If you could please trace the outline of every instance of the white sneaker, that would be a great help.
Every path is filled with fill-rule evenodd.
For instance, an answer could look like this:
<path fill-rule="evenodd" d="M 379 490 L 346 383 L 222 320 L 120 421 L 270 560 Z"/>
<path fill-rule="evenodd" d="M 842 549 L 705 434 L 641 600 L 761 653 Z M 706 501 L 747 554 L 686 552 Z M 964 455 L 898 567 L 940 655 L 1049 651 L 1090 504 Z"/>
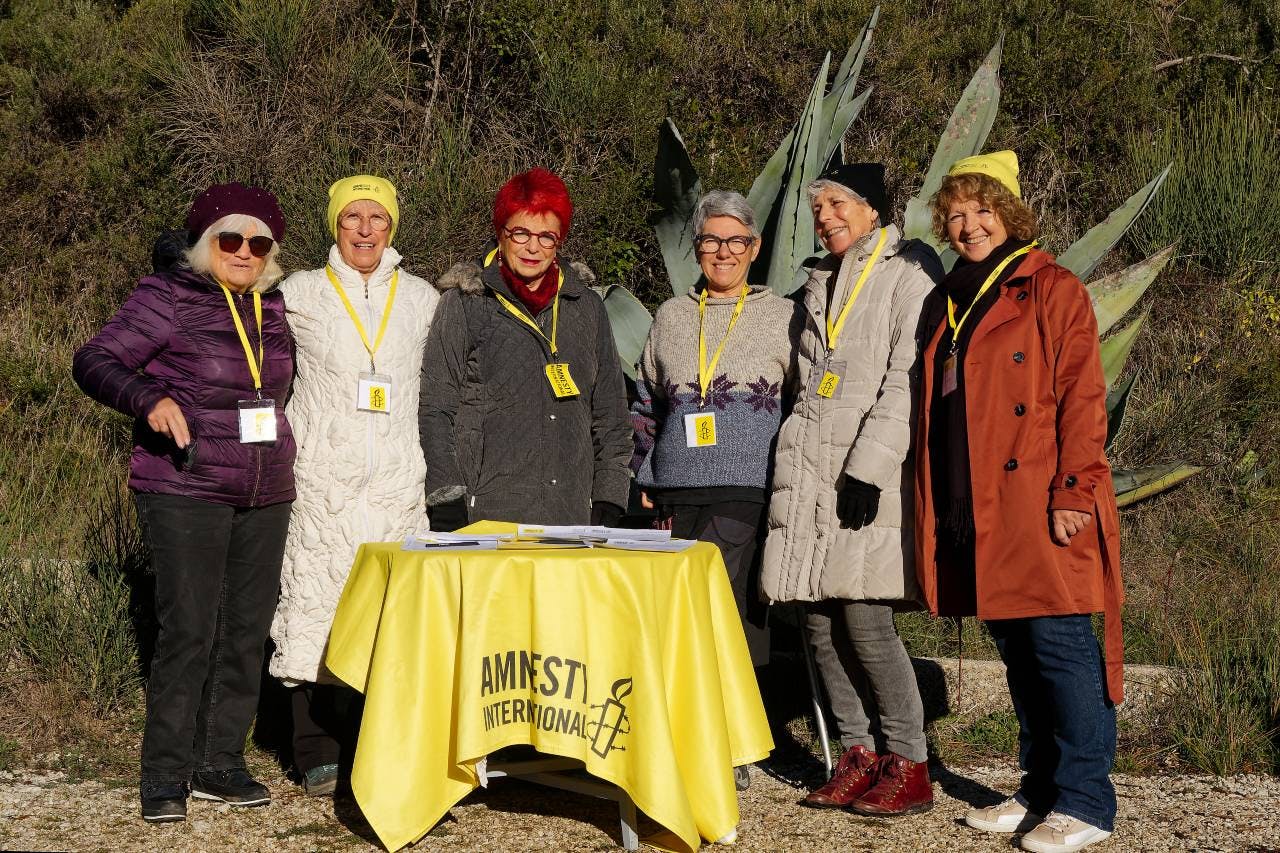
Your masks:
<path fill-rule="evenodd" d="M 1011 797 L 996 805 L 985 808 L 973 809 L 967 812 L 964 818 L 965 823 L 972 828 L 995 833 L 1005 833 L 1024 832 L 1039 824 L 1042 820 L 1041 816 L 1030 812 L 1015 798 Z"/>
<path fill-rule="evenodd" d="M 1051 812 L 1042 823 L 1022 837 L 1021 842 L 1022 849 L 1038 853 L 1074 853 L 1086 847 L 1109 838 L 1112 833 L 1075 818 L 1056 812 Z"/>

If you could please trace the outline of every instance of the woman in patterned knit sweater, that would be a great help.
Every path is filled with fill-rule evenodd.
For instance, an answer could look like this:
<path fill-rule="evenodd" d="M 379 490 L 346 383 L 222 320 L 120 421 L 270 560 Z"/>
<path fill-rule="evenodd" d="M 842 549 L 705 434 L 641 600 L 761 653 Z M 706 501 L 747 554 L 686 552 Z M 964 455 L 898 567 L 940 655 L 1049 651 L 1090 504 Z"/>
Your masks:
<path fill-rule="evenodd" d="M 677 536 L 713 542 L 722 550 L 755 665 L 768 663 L 768 638 L 764 607 L 758 595 L 756 556 L 766 509 L 773 443 L 798 374 L 796 342 L 804 321 L 797 304 L 745 279 L 760 249 L 760 237 L 749 202 L 737 193 L 717 191 L 704 196 L 694 215 L 694 248 L 704 276 L 699 286 L 664 303 L 657 312 L 639 365 L 638 400 L 633 407 L 637 438 L 646 443 L 653 437 L 637 473 L 637 481 L 662 523 Z"/>

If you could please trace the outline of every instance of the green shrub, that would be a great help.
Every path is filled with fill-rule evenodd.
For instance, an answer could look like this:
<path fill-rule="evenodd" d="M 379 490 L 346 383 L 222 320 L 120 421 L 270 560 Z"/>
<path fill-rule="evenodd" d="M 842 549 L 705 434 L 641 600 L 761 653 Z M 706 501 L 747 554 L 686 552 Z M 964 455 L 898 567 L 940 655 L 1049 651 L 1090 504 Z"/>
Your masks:
<path fill-rule="evenodd" d="M 1253 266 L 1280 264 L 1280 204 L 1275 203 L 1280 176 L 1280 119 L 1273 100 L 1239 94 L 1223 99 L 1216 98 L 1197 103 L 1175 115 L 1163 128 L 1153 132 L 1132 134 L 1129 140 L 1129 170 L 1136 177 L 1173 163 L 1164 191 L 1153 202 L 1133 230 L 1135 242 L 1150 252 L 1176 241 L 1180 251 L 1203 269 L 1224 276 L 1238 275 Z"/>

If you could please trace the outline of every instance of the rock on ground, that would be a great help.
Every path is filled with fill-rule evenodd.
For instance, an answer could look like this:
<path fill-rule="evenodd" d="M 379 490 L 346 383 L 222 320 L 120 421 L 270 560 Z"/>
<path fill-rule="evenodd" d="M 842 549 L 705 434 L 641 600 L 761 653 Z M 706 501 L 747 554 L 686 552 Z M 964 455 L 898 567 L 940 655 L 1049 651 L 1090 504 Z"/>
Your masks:
<path fill-rule="evenodd" d="M 139 818 L 136 786 L 131 782 L 74 781 L 59 773 L 0 774 L 0 849 L 114 851 L 353 851 L 376 848 L 376 840 L 351 799 L 311 799 L 281 775 L 262 774 L 275 796 L 270 807 L 234 810 L 227 806 L 193 799 L 186 823 L 147 826 Z M 796 804 L 804 790 L 779 777 L 816 782 L 813 762 L 803 766 L 776 762 L 751 770 L 752 786 L 741 795 L 741 821 L 735 851 L 1010 851 L 1010 836 L 983 835 L 958 822 L 967 807 L 997 802 L 1016 785 L 1017 768 L 1003 760 L 958 768 L 933 767 L 936 808 L 925 814 L 892 820 L 863 818 L 846 813 L 805 809 Z M 1120 804 L 1117 832 L 1099 851 L 1203 850 L 1208 851 L 1280 851 L 1280 779 L 1266 776 L 1118 776 L 1114 777 Z M 413 849 L 449 851 L 604 851 L 615 849 L 619 838 L 616 808 L 607 802 L 509 780 L 495 780 L 490 790 L 473 793 Z M 653 826 L 642 821 L 642 835 Z"/>

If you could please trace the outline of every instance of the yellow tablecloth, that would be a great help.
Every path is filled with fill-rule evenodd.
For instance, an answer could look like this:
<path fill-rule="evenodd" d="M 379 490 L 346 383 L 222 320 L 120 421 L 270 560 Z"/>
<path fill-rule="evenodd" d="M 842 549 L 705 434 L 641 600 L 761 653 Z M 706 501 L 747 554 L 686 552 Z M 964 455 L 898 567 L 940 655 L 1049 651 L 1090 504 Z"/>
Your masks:
<path fill-rule="evenodd" d="M 716 547 L 702 542 L 681 553 L 632 552 L 607 549 L 405 552 L 399 543 L 363 544 L 357 555 L 334 620 L 326 663 L 332 672 L 366 696 L 352 779 L 353 794 L 383 843 L 392 851 L 423 836 L 453 805 L 478 785 L 475 762 L 503 746 L 528 743 L 541 752 L 581 759 L 591 774 L 622 787 L 644 813 L 669 830 L 659 843 L 685 851 L 728 834 L 739 822 L 731 767 L 765 758 L 773 745 L 724 565 Z M 512 525 L 481 524 L 467 530 L 505 530 Z"/>

